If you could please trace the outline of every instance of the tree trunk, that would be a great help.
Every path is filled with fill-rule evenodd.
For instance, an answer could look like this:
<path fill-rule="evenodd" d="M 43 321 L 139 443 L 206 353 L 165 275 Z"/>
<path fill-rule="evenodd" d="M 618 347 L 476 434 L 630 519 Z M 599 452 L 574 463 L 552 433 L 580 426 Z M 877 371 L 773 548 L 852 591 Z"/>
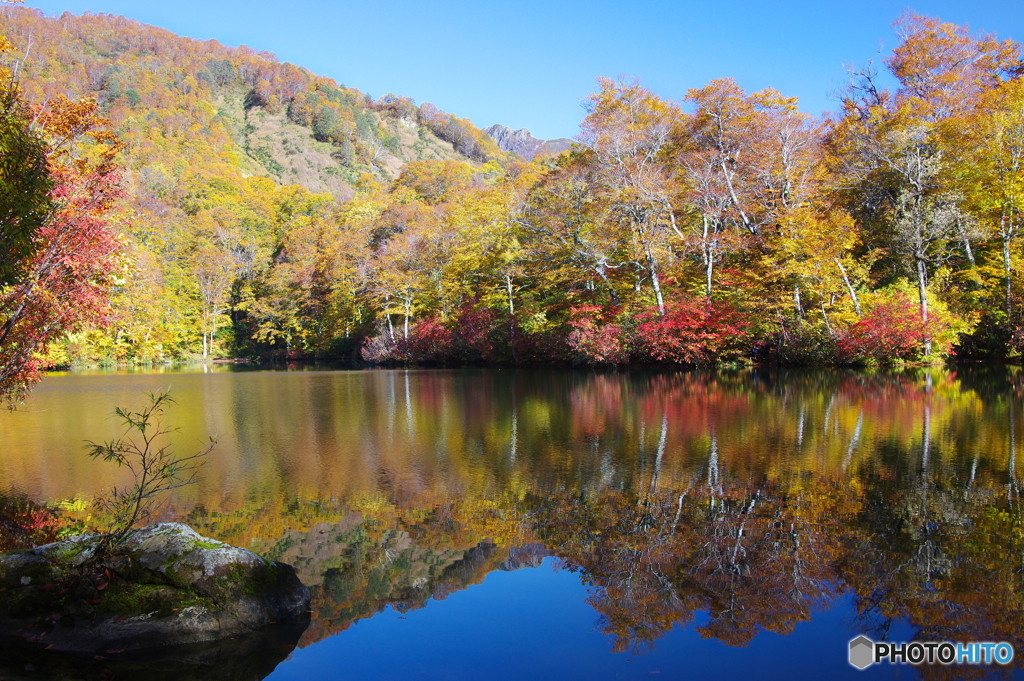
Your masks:
<path fill-rule="evenodd" d="M 665 316 L 665 307 L 658 274 L 652 262 L 651 264 L 650 270 L 652 285 L 654 290 L 658 308 L 659 316 Z"/>
<path fill-rule="evenodd" d="M 734 189 L 731 177 L 732 173 L 730 173 L 723 159 L 720 164 L 729 194 L 733 205 L 740 215 L 744 227 L 752 234 L 757 234 L 755 229 L 746 213 L 741 206 Z"/>
<path fill-rule="evenodd" d="M 604 260 L 599 260 L 592 268 L 603 281 L 609 294 L 610 300 L 613 306 L 618 307 L 619 303 L 619 298 L 610 281 L 607 275 L 607 268 Z"/>
<path fill-rule="evenodd" d="M 1005 284 L 1005 300 L 1007 319 L 1007 323 L 1012 322 L 1012 263 L 1008 237 L 1002 238 L 1002 247 L 1004 264 Z"/>
<path fill-rule="evenodd" d="M 835 263 L 836 263 L 853 302 L 856 313 L 859 317 L 862 314 L 859 299 L 854 288 L 840 259 L 835 258 Z"/>
<path fill-rule="evenodd" d="M 209 335 L 209 353 L 211 357 L 214 350 L 214 341 L 216 329 L 216 316 L 211 314 L 211 319 Z M 205 360 L 205 354 L 204 357 Z"/>
<path fill-rule="evenodd" d="M 709 221 L 706 215 L 701 217 L 703 218 L 703 255 L 705 267 L 705 295 L 710 300 L 712 296 L 713 288 L 714 244 L 710 239 L 710 228 Z"/>
<path fill-rule="evenodd" d="M 515 311 L 513 295 L 513 289 L 512 280 L 510 275 L 506 274 L 505 276 L 506 288 L 508 297 L 509 311 L 509 315 L 514 315 Z"/>
<path fill-rule="evenodd" d="M 916 162 L 916 174 L 912 181 L 915 190 L 913 219 L 914 223 L 914 233 L 913 252 L 917 273 L 921 318 L 923 324 L 927 326 L 928 318 L 926 252 L 927 246 L 922 206 L 924 179 L 924 170 L 921 144 L 915 146 Z M 923 349 L 926 356 L 931 354 L 932 341 L 927 332 L 923 340 Z"/>
<path fill-rule="evenodd" d="M 957 225 L 964 248 L 965 254 L 972 268 L 976 267 L 976 263 L 969 237 L 965 229 L 964 230 L 959 219 L 957 221 Z"/>
<path fill-rule="evenodd" d="M 927 273 L 925 260 L 919 254 L 915 254 L 919 294 L 921 320 L 926 326 L 929 320 L 929 314 L 927 296 Z M 923 342 L 924 353 L 926 356 L 931 354 L 932 342 L 930 336 L 925 335 Z"/>

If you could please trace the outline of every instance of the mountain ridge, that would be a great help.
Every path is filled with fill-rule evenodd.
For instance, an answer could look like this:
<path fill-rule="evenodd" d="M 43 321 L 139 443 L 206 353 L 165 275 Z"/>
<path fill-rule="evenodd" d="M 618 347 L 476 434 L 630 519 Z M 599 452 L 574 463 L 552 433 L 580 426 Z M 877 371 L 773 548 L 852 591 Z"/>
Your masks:
<path fill-rule="evenodd" d="M 502 151 L 513 153 L 528 161 L 538 157 L 556 155 L 571 148 L 574 142 L 567 138 L 559 138 L 546 140 L 534 137 L 530 131 L 524 128 L 513 130 L 501 124 L 496 124 L 482 130 L 494 140 Z"/>

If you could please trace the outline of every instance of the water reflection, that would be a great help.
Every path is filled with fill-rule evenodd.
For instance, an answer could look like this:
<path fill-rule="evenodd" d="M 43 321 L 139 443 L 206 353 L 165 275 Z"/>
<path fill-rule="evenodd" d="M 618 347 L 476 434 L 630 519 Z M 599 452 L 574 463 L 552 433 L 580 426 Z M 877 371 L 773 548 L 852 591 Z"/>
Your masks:
<path fill-rule="evenodd" d="M 404 371 L 74 376 L 47 379 L 22 413 L 0 415 L 7 452 L 0 462 L 0 487 L 48 500 L 95 494 L 117 481 L 118 472 L 91 465 L 77 447 L 82 439 L 103 437 L 112 405 L 139 403 L 142 391 L 171 385 L 180 405 L 173 415 L 183 447 L 213 433 L 220 443 L 198 488 L 182 490 L 167 513 L 214 537 L 247 546 L 296 566 L 304 582 L 315 587 L 313 622 L 299 644 L 306 647 L 386 608 L 407 612 L 481 581 L 491 572 L 535 566 L 549 554 L 589 585 L 589 601 L 613 651 L 648 649 L 673 627 L 690 627 L 706 638 L 746 647 L 762 630 L 786 634 L 824 608 L 852 595 L 854 621 L 847 629 L 882 637 L 900 622 L 920 640 L 1008 640 L 1024 652 L 1024 540 L 1016 460 L 1023 378 L 1013 369 L 974 371 L 623 374 L 487 371 Z M 949 670 L 924 670 L 937 678 Z"/>
<path fill-rule="evenodd" d="M 108 681 L 130 680 L 163 681 L 258 681 L 266 677 L 294 650 L 298 639 L 305 627 L 305 622 L 297 622 L 214 643 L 185 645 L 161 650 L 106 658 L 99 656 L 91 658 L 51 653 L 34 648 L 19 648 L 0 645 L 0 677 L 7 681 L 73 681 L 94 679 Z"/>

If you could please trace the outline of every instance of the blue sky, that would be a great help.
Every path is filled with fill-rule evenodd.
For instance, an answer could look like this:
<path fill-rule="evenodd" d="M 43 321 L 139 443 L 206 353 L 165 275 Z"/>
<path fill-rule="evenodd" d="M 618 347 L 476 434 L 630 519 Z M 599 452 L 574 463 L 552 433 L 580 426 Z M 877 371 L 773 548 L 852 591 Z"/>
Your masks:
<path fill-rule="evenodd" d="M 835 107 L 831 96 L 845 81 L 844 65 L 882 60 L 897 43 L 891 23 L 906 9 L 970 27 L 974 30 L 1024 42 L 1024 11 L 1019 0 L 979 1 L 799 0 L 713 2 L 633 0 L 527 0 L 522 2 L 376 1 L 291 0 L 284 2 L 221 0 L 158 2 L 147 0 L 27 0 L 26 4 L 52 14 L 87 11 L 120 14 L 191 37 L 256 48 L 378 97 L 391 92 L 435 105 L 484 127 L 494 123 L 527 128 L 540 138 L 574 137 L 583 114 L 582 101 L 594 88 L 596 77 L 637 76 L 647 88 L 668 99 L 681 99 L 689 88 L 701 87 L 713 78 L 732 77 L 749 92 L 770 86 L 799 99 L 803 110 L 815 114 Z"/>

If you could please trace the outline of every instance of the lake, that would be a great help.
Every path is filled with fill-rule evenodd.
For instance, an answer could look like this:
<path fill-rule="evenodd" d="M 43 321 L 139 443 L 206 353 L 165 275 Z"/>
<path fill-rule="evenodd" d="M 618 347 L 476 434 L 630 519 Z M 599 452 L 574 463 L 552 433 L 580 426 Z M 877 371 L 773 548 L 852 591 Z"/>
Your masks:
<path fill-rule="evenodd" d="M 187 521 L 201 533 L 294 565 L 313 593 L 312 622 L 300 638 L 254 662 L 250 652 L 203 669 L 203 679 L 672 679 L 973 678 L 992 672 L 1023 678 L 1024 654 L 1005 667 L 874 665 L 860 672 L 847 662 L 848 642 L 861 633 L 876 641 L 1005 641 L 1024 652 L 1024 524 L 1016 459 L 1023 413 L 1024 375 L 1016 368 L 972 368 L 869 373 L 756 371 L 656 373 L 597 373 L 550 370 L 234 371 L 54 375 L 46 378 L 19 411 L 0 413 L 0 492 L 48 502 L 90 499 L 130 480 L 124 470 L 88 459 L 82 442 L 118 436 L 114 406 L 142 407 L 146 392 L 169 388 L 177 403 L 166 415 L 180 454 L 217 439 L 197 485 L 174 491 L 158 519 Z M 184 678 L 140 665 L 131 679 Z M 33 678 L 41 664 L 19 659 L 17 677 Z M 73 668 L 60 674 L 85 679 L 92 673 Z"/>

